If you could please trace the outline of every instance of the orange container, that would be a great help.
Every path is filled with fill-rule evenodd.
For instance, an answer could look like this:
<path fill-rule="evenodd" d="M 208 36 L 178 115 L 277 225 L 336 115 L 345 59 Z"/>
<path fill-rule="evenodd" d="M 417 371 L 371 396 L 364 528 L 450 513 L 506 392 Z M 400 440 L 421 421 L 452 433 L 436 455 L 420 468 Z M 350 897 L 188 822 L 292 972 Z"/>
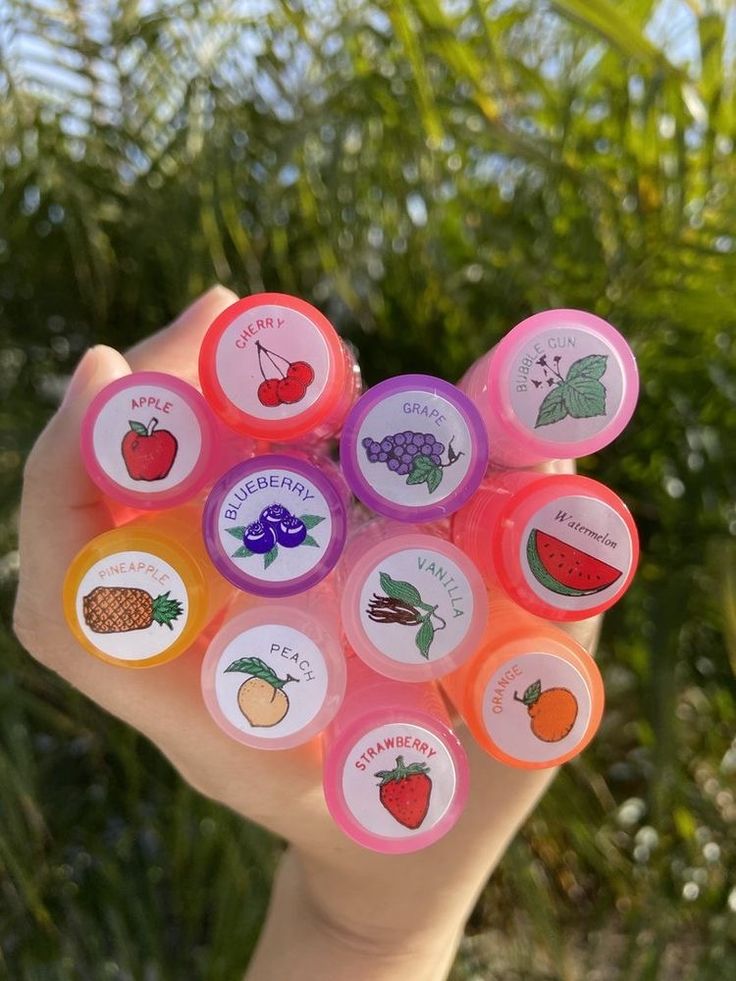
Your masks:
<path fill-rule="evenodd" d="M 604 704 L 603 682 L 595 662 L 584 648 L 563 631 L 529 614 L 501 596 L 492 595 L 486 633 L 475 655 L 458 670 L 444 677 L 440 683 L 477 742 L 492 757 L 515 768 L 533 770 L 557 766 L 581 753 L 595 735 L 601 721 Z"/>

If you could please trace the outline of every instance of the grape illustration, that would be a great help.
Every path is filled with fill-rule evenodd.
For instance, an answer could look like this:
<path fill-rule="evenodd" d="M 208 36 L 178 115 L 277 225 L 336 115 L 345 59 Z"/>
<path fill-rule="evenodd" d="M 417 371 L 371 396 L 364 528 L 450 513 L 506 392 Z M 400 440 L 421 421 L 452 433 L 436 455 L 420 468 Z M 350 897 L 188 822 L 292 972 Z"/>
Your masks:
<path fill-rule="evenodd" d="M 434 493 L 440 485 L 444 469 L 452 465 L 463 455 L 465 451 L 456 451 L 453 446 L 454 437 L 450 439 L 447 449 L 447 462 L 442 462 L 446 447 L 432 433 L 404 432 L 383 436 L 380 441 L 367 436 L 362 439 L 361 443 L 369 463 L 384 463 L 390 471 L 398 476 L 406 477 L 406 484 L 413 485 L 426 482 L 429 494 Z"/>

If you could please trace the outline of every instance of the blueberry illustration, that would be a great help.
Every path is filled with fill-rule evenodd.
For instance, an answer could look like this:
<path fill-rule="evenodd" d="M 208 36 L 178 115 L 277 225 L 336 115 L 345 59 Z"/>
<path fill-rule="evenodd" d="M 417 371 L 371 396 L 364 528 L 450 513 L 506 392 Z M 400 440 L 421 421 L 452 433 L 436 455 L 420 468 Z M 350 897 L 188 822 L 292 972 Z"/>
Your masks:
<path fill-rule="evenodd" d="M 287 548 L 293 548 L 299 546 L 305 539 L 307 534 L 307 530 L 303 521 L 293 516 L 289 516 L 281 521 L 276 530 L 276 534 L 279 544 Z"/>
<path fill-rule="evenodd" d="M 276 536 L 272 528 L 263 524 L 259 521 L 256 521 L 247 526 L 243 537 L 244 545 L 252 552 L 258 554 L 264 554 L 270 551 L 276 543 Z"/>
<path fill-rule="evenodd" d="M 280 504 L 275 503 L 263 509 L 259 519 L 260 523 L 275 530 L 282 520 L 291 516 L 291 512 Z"/>
<path fill-rule="evenodd" d="M 362 446 L 367 449 L 369 449 L 370 448 L 373 441 L 370 437 L 366 437 L 360 442 L 362 442 Z"/>

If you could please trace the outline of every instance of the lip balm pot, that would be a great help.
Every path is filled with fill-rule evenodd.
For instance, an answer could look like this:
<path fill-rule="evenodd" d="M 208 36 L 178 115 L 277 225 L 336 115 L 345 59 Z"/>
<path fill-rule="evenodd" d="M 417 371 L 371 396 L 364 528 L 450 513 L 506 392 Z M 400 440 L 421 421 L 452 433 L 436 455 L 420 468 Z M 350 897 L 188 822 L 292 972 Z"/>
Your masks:
<path fill-rule="evenodd" d="M 465 806 L 468 790 L 468 767 L 465 753 L 451 726 L 439 691 L 433 683 L 406 685 L 378 675 L 353 655 L 347 661 L 348 677 L 345 699 L 333 723 L 323 734 L 323 788 L 328 809 L 339 827 L 357 843 L 375 851 L 392 854 L 413 852 L 433 844 L 453 827 Z"/>
<path fill-rule="evenodd" d="M 205 626 L 232 597 L 233 591 L 211 568 L 200 539 L 195 516 L 188 507 L 178 511 L 141 518 L 96 537 L 80 551 L 70 565 L 63 587 L 63 604 L 67 621 L 74 636 L 88 652 L 109 663 L 134 668 L 154 666 L 173 659 L 194 643 Z"/>
<path fill-rule="evenodd" d="M 189 500 L 215 477 L 217 465 L 216 438 L 216 420 L 200 393 L 193 387 L 175 377 L 159 372 L 144 371 L 133 373 L 111 382 L 95 397 L 84 416 L 81 429 L 81 451 L 88 474 L 111 500 L 142 510 L 171 508 Z"/>
<path fill-rule="evenodd" d="M 230 737 L 252 748 L 274 750 L 293 748 L 316 736 L 332 721 L 343 699 L 346 677 L 346 668 L 334 592 L 327 581 L 307 593 L 278 600 L 259 600 L 257 605 L 245 606 L 249 601 L 242 597 L 211 642 L 203 661 L 201 678 L 204 701 L 214 721 Z"/>
<path fill-rule="evenodd" d="M 283 597 L 306 591 L 324 579 L 337 563 L 345 543 L 348 494 L 335 466 L 324 460 L 319 468 L 300 455 L 264 454 L 232 468 L 215 484 L 206 501 L 202 519 L 203 536 L 211 560 L 224 578 L 241 590 L 263 597 Z"/>
<path fill-rule="evenodd" d="M 447 382 L 427 375 L 403 375 L 380 383 L 361 396 L 346 419 L 340 442 L 340 457 L 346 481 L 353 492 L 363 503 L 380 515 L 399 521 L 414 523 L 434 521 L 450 515 L 467 501 L 481 482 L 488 463 L 488 445 L 484 424 L 476 407 L 459 389 Z"/>
<path fill-rule="evenodd" d="M 473 365 L 458 384 L 478 408 L 488 431 L 491 464 L 498 467 L 518 468 L 531 466 L 547 460 L 577 458 L 593 453 L 611 443 L 627 425 L 635 409 L 639 386 L 637 364 L 628 343 L 612 325 L 592 314 L 572 309 L 555 309 L 532 315 L 513 328 L 503 339 Z"/>
<path fill-rule="evenodd" d="M 290 443 L 302 440 L 317 441 L 336 435 L 362 387 L 360 372 L 352 349 L 340 339 L 333 326 L 319 310 L 301 299 L 281 293 L 260 293 L 238 300 L 219 315 L 211 325 L 202 343 L 199 362 L 200 382 L 205 398 L 220 418 L 240 434 L 271 442 Z"/>
<path fill-rule="evenodd" d="M 491 473 L 469 504 L 453 517 L 452 541 L 473 560 L 488 584 L 499 584 L 513 601 L 535 615 L 554 620 L 579 620 L 607 610 L 628 590 L 638 562 L 639 544 L 635 525 L 626 505 L 606 485 L 579 475 L 505 471 Z"/>
<path fill-rule="evenodd" d="M 604 689 L 598 668 L 588 653 L 563 631 L 530 615 L 503 598 L 495 597 L 492 601 L 486 634 L 475 655 L 459 669 L 442 680 L 441 685 L 478 744 L 495 759 L 515 768 L 531 770 L 557 766 L 580 754 L 592 739 L 600 725 L 604 704 Z"/>
<path fill-rule="evenodd" d="M 472 561 L 455 546 L 439 537 L 392 522 L 378 519 L 356 534 L 346 549 L 344 566 L 347 571 L 342 591 L 342 620 L 349 643 L 358 656 L 377 672 L 399 681 L 420 682 L 437 678 L 456 668 L 473 653 L 484 632 L 487 615 L 486 586 Z"/>

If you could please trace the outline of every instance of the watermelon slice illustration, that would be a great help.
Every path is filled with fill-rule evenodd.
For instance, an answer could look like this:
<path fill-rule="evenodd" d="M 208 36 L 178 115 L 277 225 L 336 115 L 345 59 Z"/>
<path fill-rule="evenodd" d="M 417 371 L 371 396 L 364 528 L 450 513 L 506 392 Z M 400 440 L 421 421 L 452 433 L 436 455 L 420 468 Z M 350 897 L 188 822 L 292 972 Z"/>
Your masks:
<path fill-rule="evenodd" d="M 567 596 L 581 596 L 598 593 L 613 585 L 623 574 L 620 570 L 538 529 L 532 529 L 528 540 L 526 552 L 530 569 L 536 580 L 546 588 L 555 593 Z"/>

